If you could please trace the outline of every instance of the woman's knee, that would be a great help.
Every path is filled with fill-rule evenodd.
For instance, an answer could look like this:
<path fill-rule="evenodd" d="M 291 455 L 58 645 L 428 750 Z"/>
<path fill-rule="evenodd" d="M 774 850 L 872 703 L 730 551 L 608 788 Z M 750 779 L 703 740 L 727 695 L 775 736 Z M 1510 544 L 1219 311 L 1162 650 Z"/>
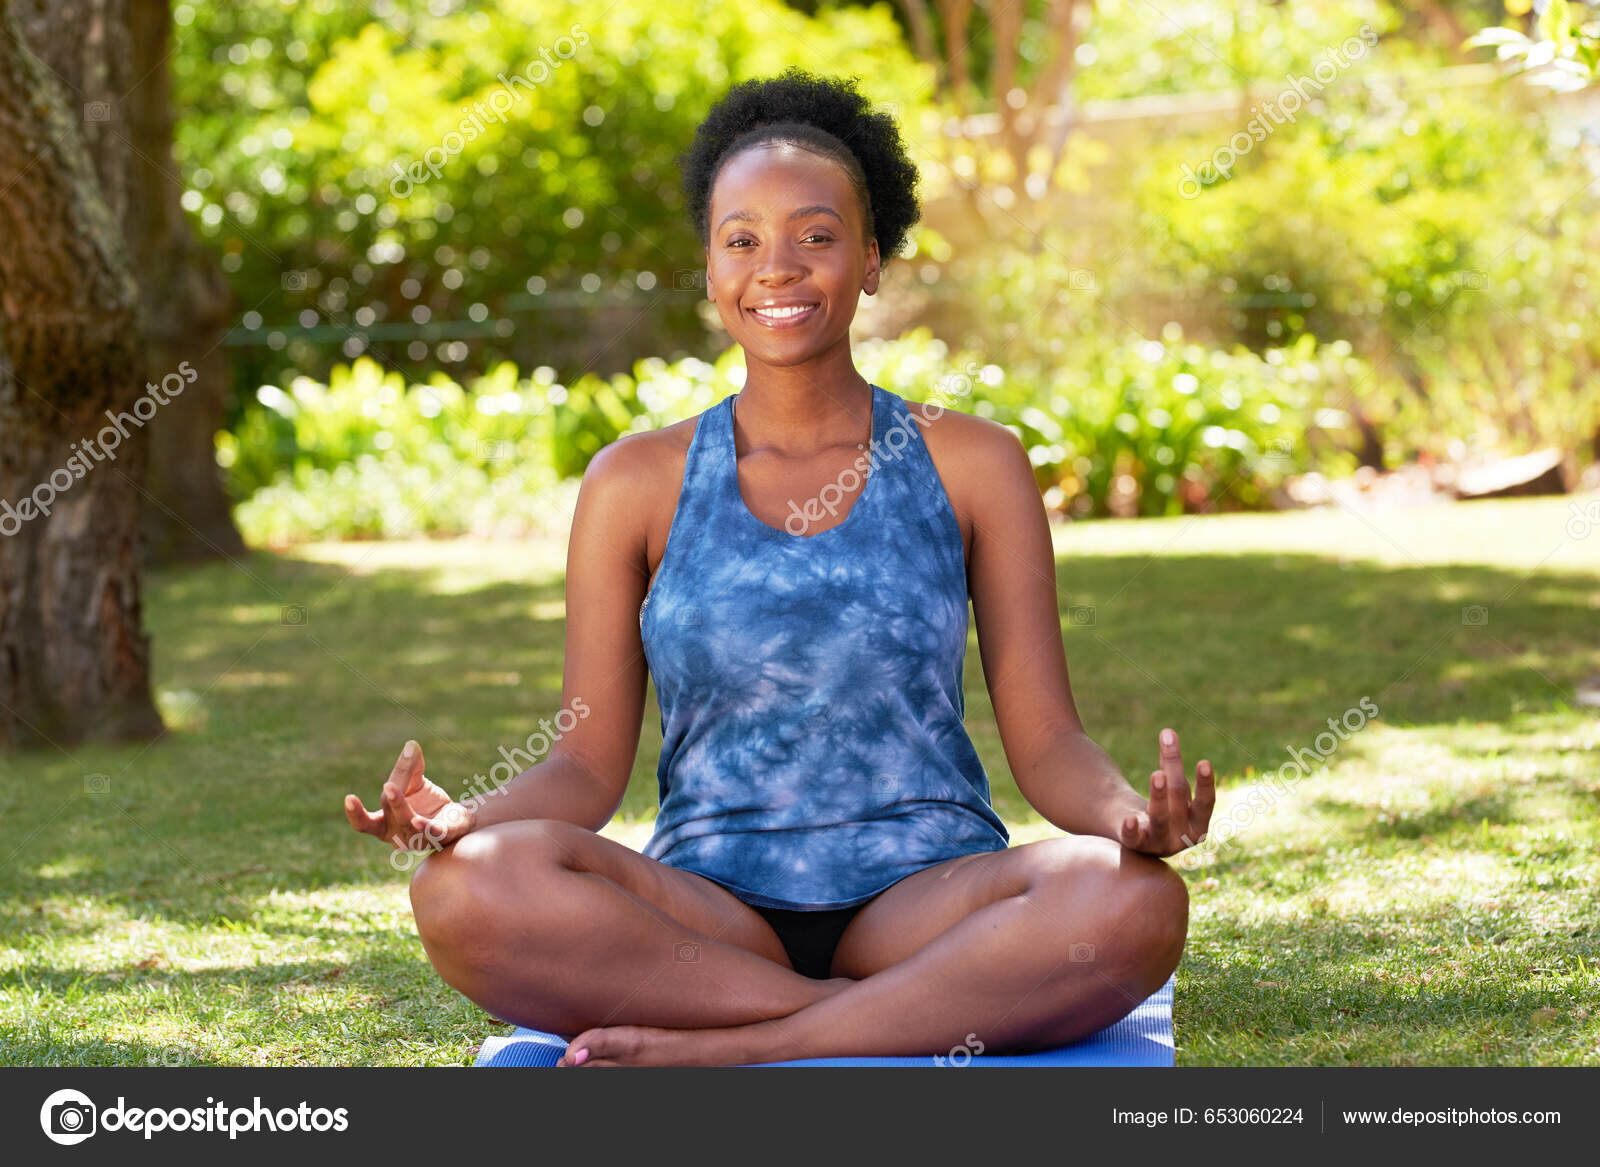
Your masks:
<path fill-rule="evenodd" d="M 495 935 L 502 913 L 512 909 L 524 912 L 551 898 L 525 895 L 531 881 L 547 880 L 578 865 L 577 847 L 582 843 L 572 832 L 584 833 L 582 827 L 552 820 L 525 820 L 482 827 L 427 858 L 412 874 L 409 896 L 419 933 L 429 946 L 456 948 L 471 940 Z"/>
<path fill-rule="evenodd" d="M 1117 914 L 1118 924 L 1109 941 L 1114 950 L 1121 949 L 1122 962 L 1142 968 L 1156 968 L 1162 980 L 1176 968 L 1187 938 L 1189 898 L 1187 886 L 1181 875 L 1166 862 L 1156 857 L 1130 852 L 1120 875 Z"/>
<path fill-rule="evenodd" d="M 1169 962 L 1175 967 L 1188 931 L 1188 890 L 1180 874 L 1160 858 L 1128 850 L 1112 839 L 1075 837 L 1041 860 L 1041 870 L 1034 876 L 1028 896 L 1060 906 L 1050 913 L 1079 921 L 1069 944 L 1070 959 L 1144 966 Z M 1093 905 L 1085 920 L 1084 904 Z"/>

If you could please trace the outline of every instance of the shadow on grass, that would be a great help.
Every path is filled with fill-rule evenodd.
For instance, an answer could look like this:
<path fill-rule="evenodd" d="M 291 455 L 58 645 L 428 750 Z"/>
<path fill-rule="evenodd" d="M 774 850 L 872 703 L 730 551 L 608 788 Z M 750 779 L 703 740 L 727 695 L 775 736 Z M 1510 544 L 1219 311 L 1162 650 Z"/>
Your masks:
<path fill-rule="evenodd" d="M 59 1004 L 68 1021 L 46 1019 L 0 1033 L 0 1061 L 15 1065 L 91 1065 L 160 1066 L 238 1064 L 235 1058 L 219 1057 L 211 1047 L 214 1031 L 225 1029 L 229 1039 L 245 1046 L 314 1049 L 327 1028 L 362 1028 L 378 1050 L 389 1042 L 444 1035 L 466 1044 L 505 1027 L 439 981 L 428 964 L 403 952 L 370 950 L 361 959 L 341 961 L 319 959 L 210 966 L 199 970 L 122 968 L 92 971 L 35 961 L 0 972 L 0 997 L 43 993 Z M 142 1025 L 174 1022 L 172 1040 L 90 1037 L 73 1027 L 86 1024 L 107 1028 L 134 1018 Z"/>
<path fill-rule="evenodd" d="M 1597 939 L 1592 929 L 1576 942 L 1562 932 L 1528 936 L 1515 918 L 1492 916 L 1462 921 L 1448 904 L 1417 911 L 1401 908 L 1303 916 L 1292 923 L 1218 920 L 1200 936 L 1193 935 L 1180 967 L 1174 1014 L 1180 1064 L 1246 1060 L 1262 1064 L 1491 1064 L 1594 1060 L 1587 1045 L 1589 988 L 1582 977 L 1552 974 L 1552 965 L 1578 945 L 1594 957 Z"/>
<path fill-rule="evenodd" d="M 146 591 L 158 683 L 175 728 L 149 747 L 87 747 L 10 756 L 0 806 L 10 824 L 0 876 L 11 922 L 24 920 L 31 899 L 58 894 L 98 897 L 183 923 L 199 923 L 265 891 L 402 883 L 378 841 L 356 836 L 342 817 L 341 798 L 352 790 L 371 803 L 406 737 L 423 741 L 431 776 L 455 792 L 561 707 L 562 582 L 494 583 L 474 591 L 440 592 L 435 571 L 389 569 L 356 578 L 343 567 L 257 554 L 239 568 L 223 564 L 154 574 Z M 1180 729 L 1188 765 L 1209 757 L 1226 785 L 1249 767 L 1274 769 L 1367 695 L 1391 726 L 1460 725 L 1570 709 L 1575 680 L 1600 670 L 1600 625 L 1591 580 L 1472 567 L 1389 568 L 1296 555 L 1086 556 L 1058 563 L 1064 635 L 1075 695 L 1087 729 L 1141 789 L 1156 760 L 1155 732 L 1165 724 Z M 1012 823 L 1032 817 L 1005 766 L 976 651 L 969 651 L 966 678 L 970 729 L 991 775 L 997 809 Z M 1508 814 L 1503 802 L 1475 796 L 1410 824 L 1356 828 L 1356 812 L 1326 808 L 1355 828 L 1409 837 Z M 659 726 L 653 694 L 646 705 L 640 754 L 620 814 L 632 818 L 653 814 Z M 1340 747 L 1341 757 L 1365 757 L 1370 746 L 1359 734 Z M 84 794 L 90 773 L 107 777 L 103 795 Z"/>

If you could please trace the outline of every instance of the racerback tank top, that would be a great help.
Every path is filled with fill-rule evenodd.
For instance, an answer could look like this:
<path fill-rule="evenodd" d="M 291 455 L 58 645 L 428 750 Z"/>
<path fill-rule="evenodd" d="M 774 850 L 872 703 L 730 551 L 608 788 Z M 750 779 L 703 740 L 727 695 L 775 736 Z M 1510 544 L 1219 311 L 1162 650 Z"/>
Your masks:
<path fill-rule="evenodd" d="M 989 780 L 964 726 L 963 670 L 968 636 L 968 597 L 962 538 L 955 515 L 911 413 L 900 396 L 872 385 L 872 447 L 855 461 L 866 482 L 838 525 L 807 536 L 797 516 L 845 509 L 841 492 L 857 487 L 848 468 L 814 500 L 793 502 L 786 530 L 769 526 L 750 511 L 739 493 L 731 395 L 701 414 L 687 452 L 682 488 L 663 555 L 640 612 L 641 639 L 660 704 L 663 743 L 657 772 L 661 810 L 643 854 L 715 881 L 750 905 L 804 911 L 854 906 L 925 867 L 966 853 L 1004 850 L 1010 837 L 990 802 Z"/>

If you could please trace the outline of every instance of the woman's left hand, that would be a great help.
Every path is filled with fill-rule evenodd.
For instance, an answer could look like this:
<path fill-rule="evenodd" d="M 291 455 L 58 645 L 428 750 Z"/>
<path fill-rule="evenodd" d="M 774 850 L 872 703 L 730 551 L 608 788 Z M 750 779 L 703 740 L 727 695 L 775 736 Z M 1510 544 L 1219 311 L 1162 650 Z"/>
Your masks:
<path fill-rule="evenodd" d="M 1215 801 L 1215 777 L 1209 760 L 1201 759 L 1196 767 L 1197 781 L 1192 798 L 1175 731 L 1167 727 L 1160 734 L 1161 769 L 1152 772 L 1149 802 L 1146 811 L 1127 814 L 1120 825 L 1119 841 L 1129 849 L 1157 856 L 1170 856 L 1197 844 L 1205 838 Z"/>

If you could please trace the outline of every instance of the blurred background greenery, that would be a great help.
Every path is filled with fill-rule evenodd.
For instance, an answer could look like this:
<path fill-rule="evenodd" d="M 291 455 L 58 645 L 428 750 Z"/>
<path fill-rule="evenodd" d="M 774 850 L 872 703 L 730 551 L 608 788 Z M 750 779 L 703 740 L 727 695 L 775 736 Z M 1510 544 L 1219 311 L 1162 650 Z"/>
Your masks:
<path fill-rule="evenodd" d="M 896 112 L 924 177 L 924 222 L 858 321 L 862 371 L 910 399 L 963 379 L 964 408 L 1011 425 L 1027 444 L 1049 507 L 1063 517 L 1166 514 L 1291 506 L 1298 477 L 1475 464 L 1547 450 L 1575 489 L 1600 452 L 1600 232 L 1596 103 L 1591 16 L 1580 6 L 1505 2 L 1186 2 L 1168 18 L 1135 4 L 938 5 L 618 0 L 600 19 L 575 2 L 245 0 L 175 6 L 176 145 L 193 229 L 217 257 L 232 291 L 231 389 L 217 454 L 249 542 L 513 531 L 537 526 L 598 448 L 623 433 L 684 418 L 738 388 L 742 371 L 701 291 L 703 256 L 683 215 L 675 158 L 712 102 L 734 80 L 800 67 L 859 76 L 864 93 Z M 1529 54 L 1559 15 L 1572 47 Z M 1531 63 L 1564 84 L 1530 85 L 1514 68 Z"/>

